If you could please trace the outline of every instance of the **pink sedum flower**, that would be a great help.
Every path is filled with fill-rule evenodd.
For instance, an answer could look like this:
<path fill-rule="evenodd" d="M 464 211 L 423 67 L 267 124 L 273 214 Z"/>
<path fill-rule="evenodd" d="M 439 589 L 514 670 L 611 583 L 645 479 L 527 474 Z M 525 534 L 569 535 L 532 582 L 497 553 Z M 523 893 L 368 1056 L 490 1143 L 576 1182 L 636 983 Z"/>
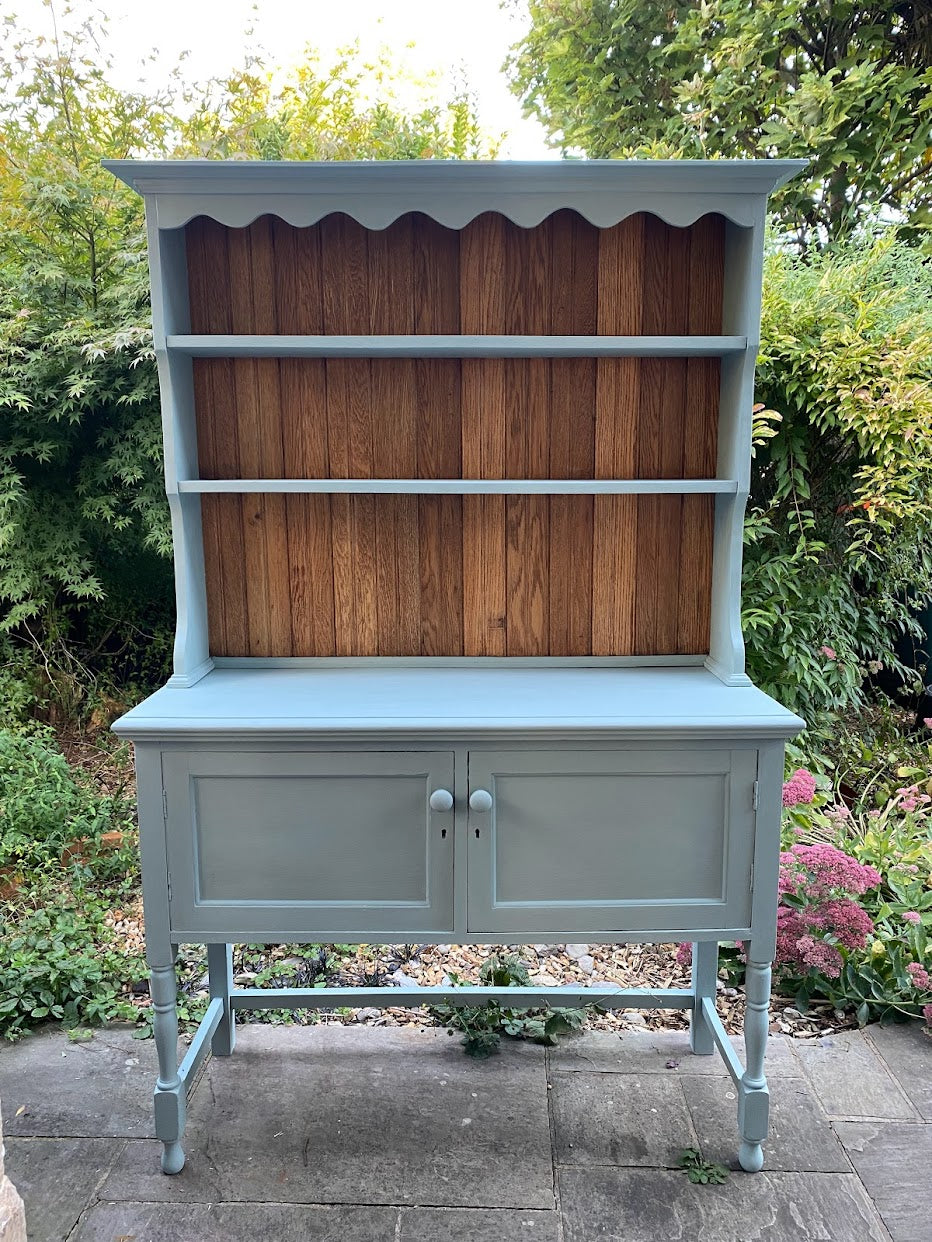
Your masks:
<path fill-rule="evenodd" d="M 923 1007 L 922 1013 L 924 1021 L 928 1027 L 932 1028 L 932 1004 L 928 1004 Z"/>
<path fill-rule="evenodd" d="M 811 968 L 817 969 L 830 978 L 835 978 L 839 976 L 842 963 L 841 954 L 835 946 L 809 935 L 805 935 L 797 941 L 797 950 L 803 964 Z"/>
<path fill-rule="evenodd" d="M 915 911 L 908 911 L 903 913 L 902 917 L 904 922 L 916 925 L 921 924 L 921 915 Z"/>
<path fill-rule="evenodd" d="M 799 767 L 783 785 L 782 802 L 783 807 L 790 807 L 801 804 L 811 804 L 814 798 L 816 787 L 815 777 L 805 769 Z"/>
<path fill-rule="evenodd" d="M 689 942 L 683 942 L 678 945 L 675 957 L 676 962 L 683 966 L 689 966 L 692 962 L 692 944 Z"/>
<path fill-rule="evenodd" d="M 921 989 L 928 989 L 932 984 L 932 980 L 927 970 L 920 963 L 912 962 L 907 965 L 907 970 L 911 977 L 914 987 Z"/>
<path fill-rule="evenodd" d="M 837 660 L 837 653 L 833 648 L 827 645 L 823 645 L 820 649 L 821 653 L 831 660 Z"/>
<path fill-rule="evenodd" d="M 835 847 L 825 843 L 811 845 L 797 844 L 780 856 L 780 872 L 779 889 L 781 893 L 793 892 L 803 886 L 806 896 L 815 901 L 826 900 L 835 895 L 834 890 L 841 889 L 857 897 L 881 882 L 881 875 L 875 868 L 859 862 Z M 800 868 L 807 873 L 805 877 L 798 876 Z"/>
<path fill-rule="evenodd" d="M 829 978 L 838 978 L 844 961 L 843 952 L 864 949 L 874 928 L 871 918 L 855 899 L 881 880 L 880 874 L 872 867 L 862 864 L 835 847 L 822 843 L 814 845 L 797 844 L 781 855 L 778 888 L 781 896 L 795 899 L 794 904 L 780 903 L 777 916 L 777 967 L 804 972 L 814 969 Z"/>
<path fill-rule="evenodd" d="M 926 728 L 932 729 L 932 716 L 927 718 L 923 718 L 923 723 Z"/>

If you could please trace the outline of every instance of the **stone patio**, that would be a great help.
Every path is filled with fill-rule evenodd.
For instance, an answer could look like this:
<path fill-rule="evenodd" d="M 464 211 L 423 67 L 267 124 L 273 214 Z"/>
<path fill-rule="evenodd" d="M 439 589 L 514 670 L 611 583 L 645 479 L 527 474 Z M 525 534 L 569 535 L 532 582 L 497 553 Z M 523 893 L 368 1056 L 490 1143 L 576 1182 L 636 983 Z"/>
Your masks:
<path fill-rule="evenodd" d="M 243 1240 L 374 1242 L 594 1242 L 810 1242 L 928 1242 L 932 1235 L 929 1176 L 932 1160 L 932 1042 L 917 1025 L 843 1033 L 808 1043 L 771 1036 L 767 1059 L 772 1091 L 772 1133 L 763 1174 L 733 1172 L 721 1186 L 694 1186 L 674 1166 L 684 1147 L 700 1147 L 705 1158 L 736 1166 L 735 1092 L 718 1058 L 693 1058 L 682 1032 L 587 1033 L 549 1050 L 512 1042 L 490 1061 L 471 1061 L 444 1031 L 340 1026 L 282 1027 L 240 1025 L 234 1058 L 210 1061 L 190 1104 L 184 1172 L 171 1179 L 159 1173 L 159 1145 L 149 1137 L 155 1048 L 115 1026 L 80 1045 L 51 1030 L 0 1048 L 0 1073 L 8 1172 L 25 1200 L 29 1242 L 239 1242 Z"/>

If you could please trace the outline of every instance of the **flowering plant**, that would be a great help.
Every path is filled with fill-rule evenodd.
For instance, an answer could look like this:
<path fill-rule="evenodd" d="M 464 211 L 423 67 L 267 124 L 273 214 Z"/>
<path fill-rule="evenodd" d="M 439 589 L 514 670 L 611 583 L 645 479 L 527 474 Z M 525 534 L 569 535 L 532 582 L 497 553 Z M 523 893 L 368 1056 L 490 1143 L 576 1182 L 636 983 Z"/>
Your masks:
<path fill-rule="evenodd" d="M 843 950 L 863 949 L 873 928 L 873 921 L 853 898 L 880 884 L 882 876 L 872 867 L 861 864 L 832 845 L 820 843 L 811 845 L 797 844 L 781 855 L 778 891 L 781 899 L 777 925 L 777 967 L 780 974 L 806 975 L 812 969 L 830 979 L 838 977 L 844 964 Z"/>
<path fill-rule="evenodd" d="M 924 769 L 899 767 L 898 775 L 912 783 L 888 789 L 885 803 L 864 809 L 864 800 L 852 810 L 841 800 L 833 801 L 829 782 L 798 768 L 784 785 L 784 841 L 788 847 L 781 856 L 776 969 L 781 986 L 794 988 L 798 1007 L 804 1007 L 814 994 L 825 996 L 839 1007 L 855 1006 L 860 1022 L 924 1014 L 932 997 L 932 962 L 929 955 L 932 926 L 932 798 Z M 823 837 L 831 836 L 837 844 L 828 844 Z"/>

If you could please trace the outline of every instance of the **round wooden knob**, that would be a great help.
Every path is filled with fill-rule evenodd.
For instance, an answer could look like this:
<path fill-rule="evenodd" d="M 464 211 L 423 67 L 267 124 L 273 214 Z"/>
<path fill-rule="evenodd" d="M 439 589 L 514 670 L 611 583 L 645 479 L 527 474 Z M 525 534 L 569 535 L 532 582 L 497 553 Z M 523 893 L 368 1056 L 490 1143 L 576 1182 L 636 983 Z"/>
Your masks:
<path fill-rule="evenodd" d="M 483 789 L 478 789 L 473 792 L 469 799 L 469 807 L 474 811 L 483 813 L 487 812 L 491 809 L 493 802 L 491 794 L 487 791 Z"/>
<path fill-rule="evenodd" d="M 445 812 L 451 810 L 454 804 L 454 799 L 452 793 L 444 788 L 435 790 L 430 796 L 429 803 L 431 810 L 439 812 Z"/>

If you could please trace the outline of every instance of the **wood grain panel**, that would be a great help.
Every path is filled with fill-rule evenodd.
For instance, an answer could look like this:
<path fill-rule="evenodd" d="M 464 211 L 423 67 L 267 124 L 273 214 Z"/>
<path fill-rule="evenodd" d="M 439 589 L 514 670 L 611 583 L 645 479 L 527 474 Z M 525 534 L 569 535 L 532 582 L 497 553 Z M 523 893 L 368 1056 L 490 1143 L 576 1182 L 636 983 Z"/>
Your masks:
<path fill-rule="evenodd" d="M 310 495 L 284 497 L 287 528 L 292 646 L 294 654 L 320 657 L 335 653 L 334 588 L 330 498 Z M 330 469 L 327 430 L 326 361 L 318 359 L 283 359 L 279 360 L 283 463 L 284 477 L 325 477 Z M 272 223 L 277 331 L 284 334 L 320 333 L 323 328 L 322 265 L 319 228 L 296 229 L 276 218 Z"/>
<path fill-rule="evenodd" d="M 501 496 L 463 496 L 463 579 L 464 655 L 506 655 L 507 574 L 506 566 L 505 503 Z M 503 360 L 463 360 L 461 365 L 462 387 L 462 471 L 465 478 L 502 478 L 505 470 L 505 369 Z M 505 320 L 505 286 L 500 279 L 488 279 L 488 274 L 504 272 L 506 260 L 506 222 L 502 217 L 489 214 L 478 217 L 462 232 L 460 242 L 460 328 L 467 335 L 498 331 Z"/>
<path fill-rule="evenodd" d="M 592 654 L 630 654 L 635 652 L 635 597 L 638 505 L 635 497 L 618 496 L 594 498 L 592 613 Z M 595 478 L 630 478 L 636 476 L 639 421 L 640 359 L 599 359 L 597 364 L 595 434 Z M 599 334 L 637 334 L 641 332 L 645 271 L 645 218 L 637 215 L 599 234 L 597 323 Z"/>
<path fill-rule="evenodd" d="M 514 656 L 538 656 L 550 653 L 549 615 L 550 593 L 550 501 L 548 497 L 510 496 L 505 498 L 506 567 L 506 654 Z M 504 475 L 515 478 L 546 478 L 550 472 L 551 398 L 551 364 L 549 359 L 515 359 L 506 364 Z M 552 222 L 549 218 L 533 229 L 523 229 L 510 223 L 506 230 L 505 293 L 506 330 L 536 335 L 551 333 L 551 295 L 553 279 Z"/>
<path fill-rule="evenodd" d="M 376 556 L 378 654 L 401 655 L 417 650 L 420 642 L 420 587 L 417 497 L 398 497 L 396 503 L 385 505 L 377 497 L 374 512 Z M 383 359 L 370 363 L 371 393 L 372 474 L 377 476 L 406 478 L 417 475 L 417 427 L 418 409 L 414 359 Z M 415 327 L 414 274 L 414 246 L 412 216 L 404 216 L 382 231 L 368 234 L 368 274 L 369 332 L 413 334 Z"/>
<path fill-rule="evenodd" d="M 593 498 L 554 496 L 549 500 L 549 650 L 552 655 L 590 653 L 592 641 Z M 598 232 L 574 212 L 562 211 L 551 217 L 552 273 L 551 331 L 556 334 L 595 334 L 598 330 L 597 294 Z M 587 478 L 595 475 L 596 361 L 588 359 L 552 359 L 551 366 L 549 464 L 552 477 Z"/>
<path fill-rule="evenodd" d="M 248 635 L 244 540 L 241 499 L 230 495 L 201 506 L 210 650 L 219 654 L 248 651 Z M 199 473 L 205 478 L 238 477 L 240 468 L 234 373 L 232 361 L 192 359 L 197 427 Z M 189 304 L 192 332 L 221 333 L 232 331 L 232 301 L 227 230 L 212 220 L 197 218 L 187 229 Z"/>
<path fill-rule="evenodd" d="M 457 496 L 417 497 L 420 642 L 410 650 L 425 656 L 462 655 L 464 651 L 463 501 Z M 417 360 L 414 364 L 416 446 L 417 450 L 416 475 L 422 478 L 457 478 L 462 473 L 462 374 L 459 360 Z M 460 332 L 460 235 L 423 215 L 413 216 L 414 331 L 431 335 Z"/>
<path fill-rule="evenodd" d="M 220 655 L 548 655 L 701 653 L 708 646 L 713 502 L 710 497 L 203 497 L 211 650 Z M 719 364 L 715 359 L 411 360 L 194 360 L 194 378 L 202 477 L 708 477 L 715 473 Z M 312 333 L 717 333 L 721 326 L 723 225 L 717 217 L 680 231 L 646 215 L 600 231 L 567 210 L 529 231 L 487 214 L 457 233 L 415 214 L 376 234 L 339 215 L 304 230 L 267 217 L 240 231 L 199 219 L 187 228 L 192 331 Z"/>
<path fill-rule="evenodd" d="M 680 565 L 681 498 L 674 495 L 638 498 L 635 627 L 636 650 L 645 654 L 661 654 L 676 650 Z M 686 359 L 642 359 L 640 370 L 640 398 L 637 440 L 637 476 L 643 478 L 673 478 L 682 477 L 684 424 L 686 409 Z M 642 303 L 642 330 L 647 334 L 686 333 L 689 314 L 689 230 L 672 228 L 652 215 L 645 219 L 644 288 Z"/>

